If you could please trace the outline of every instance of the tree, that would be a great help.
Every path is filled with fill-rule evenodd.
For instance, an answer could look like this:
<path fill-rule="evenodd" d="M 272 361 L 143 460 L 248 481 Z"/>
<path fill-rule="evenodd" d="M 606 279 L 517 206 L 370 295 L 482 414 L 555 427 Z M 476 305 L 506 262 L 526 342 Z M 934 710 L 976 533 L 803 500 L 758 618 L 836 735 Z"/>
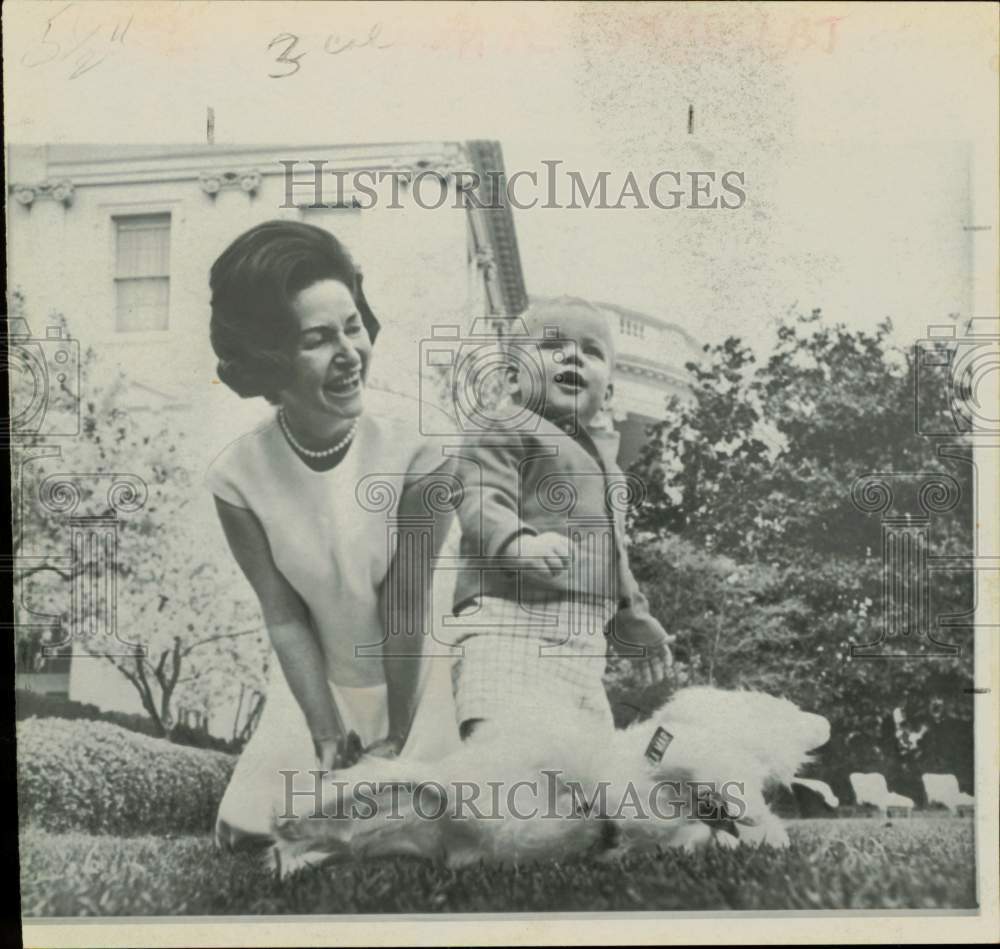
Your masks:
<path fill-rule="evenodd" d="M 678 655 L 703 681 L 764 687 L 824 712 L 834 725 L 831 761 L 861 756 L 863 739 L 875 742 L 891 769 L 904 770 L 914 751 L 902 737 L 923 727 L 935 695 L 947 703 L 948 719 L 971 725 L 972 636 L 957 628 L 947 634 L 963 648 L 959 657 L 867 660 L 851 656 L 851 647 L 879 640 L 882 620 L 882 541 L 880 520 L 860 509 L 851 489 L 859 477 L 873 473 L 930 472 L 954 477 L 962 493 L 956 508 L 930 524 L 934 555 L 972 554 L 971 466 L 937 456 L 938 443 L 962 446 L 968 440 L 957 433 L 945 439 L 919 435 L 914 424 L 914 390 L 918 367 L 912 355 L 892 347 L 888 321 L 869 333 L 829 324 L 818 311 L 778 324 L 775 350 L 760 364 L 747 344 L 736 337 L 706 348 L 701 362 L 691 365 L 692 399 L 672 400 L 632 471 L 647 483 L 647 503 L 631 518 L 637 577 L 648 585 L 677 589 L 654 598 L 668 625 L 679 625 Z M 934 613 L 969 608 L 972 577 L 956 573 L 934 579 Z M 900 478 L 899 503 L 916 509 L 917 479 Z M 720 584 L 714 562 L 725 557 L 732 583 Z M 943 418 L 949 407 L 941 400 L 930 408 Z"/>
<path fill-rule="evenodd" d="M 647 502 L 634 515 L 633 528 L 640 534 L 676 533 L 742 560 L 788 561 L 806 554 L 864 555 L 868 548 L 877 549 L 880 535 L 877 520 L 867 517 L 853 502 L 850 488 L 857 477 L 872 472 L 943 471 L 947 465 L 936 454 L 940 443 L 968 443 L 964 436 L 928 437 L 917 434 L 914 422 L 915 363 L 912 355 L 890 345 L 891 323 L 883 321 L 872 334 L 824 324 L 820 311 L 778 324 L 776 348 L 760 367 L 748 345 L 734 336 L 715 346 L 706 346 L 701 363 L 689 363 L 693 400 L 670 399 L 664 419 L 650 427 L 649 440 L 632 470 L 647 483 Z M 936 522 L 937 540 L 949 550 L 968 549 L 971 500 L 967 466 L 951 473 L 963 481 L 962 501 L 954 516 Z"/>
<path fill-rule="evenodd" d="M 14 556 L 33 555 L 17 573 L 19 603 L 45 603 L 45 613 L 62 617 L 64 634 L 72 630 L 71 651 L 100 657 L 131 684 L 150 719 L 167 735 L 177 725 L 179 707 L 207 712 L 219 703 L 236 703 L 242 686 L 261 686 L 267 638 L 249 587 L 222 546 L 207 544 L 204 517 L 194 502 L 200 489 L 189 467 L 189 430 L 194 416 L 182 407 L 156 411 L 130 406 L 130 382 L 124 373 L 103 366 L 92 349 L 81 354 L 80 436 L 60 440 L 59 453 L 43 448 L 44 438 L 30 439 L 26 450 L 39 456 L 21 466 L 22 478 L 14 489 L 15 538 L 21 539 Z M 67 564 L 69 515 L 99 517 L 114 513 L 118 489 L 125 491 L 125 514 L 116 517 L 117 555 L 110 564 L 114 582 L 114 603 L 107 592 L 70 604 L 74 580 L 108 568 L 107 553 L 97 545 L 86 546 Z M 109 647 L 106 637 L 86 635 L 105 621 L 113 607 L 120 639 L 141 648 Z"/>

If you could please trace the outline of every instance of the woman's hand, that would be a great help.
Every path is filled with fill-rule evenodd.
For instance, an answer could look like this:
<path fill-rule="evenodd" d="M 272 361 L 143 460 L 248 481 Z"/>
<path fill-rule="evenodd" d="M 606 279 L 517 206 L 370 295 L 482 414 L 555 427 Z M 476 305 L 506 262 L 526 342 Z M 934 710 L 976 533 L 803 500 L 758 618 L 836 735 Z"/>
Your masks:
<path fill-rule="evenodd" d="M 364 749 L 364 755 L 369 756 L 383 758 L 393 758 L 398 756 L 402 749 L 403 741 L 396 737 L 388 736 L 373 743 Z"/>
<path fill-rule="evenodd" d="M 314 747 L 319 769 L 325 771 L 339 770 L 353 766 L 359 759 L 364 751 L 360 738 L 356 732 L 352 730 L 345 736 L 323 738 L 314 740 Z"/>

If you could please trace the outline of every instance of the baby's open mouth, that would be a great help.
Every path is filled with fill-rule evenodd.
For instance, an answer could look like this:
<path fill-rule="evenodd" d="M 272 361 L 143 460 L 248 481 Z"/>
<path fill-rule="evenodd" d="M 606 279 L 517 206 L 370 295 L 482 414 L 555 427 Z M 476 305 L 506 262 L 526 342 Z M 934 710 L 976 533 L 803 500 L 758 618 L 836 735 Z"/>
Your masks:
<path fill-rule="evenodd" d="M 577 371 L 570 369 L 558 373 L 555 377 L 555 382 L 564 388 L 576 391 L 586 388 L 586 381 Z"/>
<path fill-rule="evenodd" d="M 361 383 L 361 369 L 357 369 L 342 375 L 340 375 L 326 382 L 323 387 L 325 391 L 333 395 L 340 396 L 351 394 L 359 388 Z"/>

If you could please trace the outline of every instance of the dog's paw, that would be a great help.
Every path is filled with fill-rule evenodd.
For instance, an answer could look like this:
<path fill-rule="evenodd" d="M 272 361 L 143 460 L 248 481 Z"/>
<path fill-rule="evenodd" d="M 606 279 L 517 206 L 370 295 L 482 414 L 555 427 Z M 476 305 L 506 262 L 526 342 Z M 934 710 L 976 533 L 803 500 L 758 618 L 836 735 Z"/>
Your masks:
<path fill-rule="evenodd" d="M 694 852 L 703 848 L 712 842 L 713 831 L 707 824 L 701 821 L 690 819 L 681 819 L 672 844 L 679 847 L 687 852 Z"/>
<path fill-rule="evenodd" d="M 294 843 L 284 840 L 278 840 L 269 852 L 269 863 L 274 873 L 279 879 L 284 880 L 308 868 L 316 868 L 350 859 L 352 854 L 350 845 L 337 840 L 328 839 L 324 840 L 301 840 Z"/>
<path fill-rule="evenodd" d="M 781 849 L 788 847 L 789 843 L 789 837 L 782 821 L 772 813 L 751 821 L 738 821 L 737 825 L 740 844 L 755 846 L 766 845 Z"/>
<path fill-rule="evenodd" d="M 727 831 L 713 831 L 712 841 L 716 845 L 724 849 L 736 849 L 746 842 L 739 835 L 735 835 Z"/>

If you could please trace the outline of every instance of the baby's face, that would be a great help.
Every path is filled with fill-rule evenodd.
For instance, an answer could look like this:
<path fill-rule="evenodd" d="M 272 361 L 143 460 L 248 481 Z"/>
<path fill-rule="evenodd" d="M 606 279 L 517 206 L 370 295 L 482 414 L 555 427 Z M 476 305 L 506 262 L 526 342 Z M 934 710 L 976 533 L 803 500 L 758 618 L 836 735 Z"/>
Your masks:
<path fill-rule="evenodd" d="M 577 426 L 587 426 L 610 398 L 615 356 L 614 344 L 608 321 L 598 314 L 579 307 L 560 315 L 546 312 L 537 318 L 527 317 L 529 333 L 537 340 L 542 358 L 544 377 L 541 381 L 545 399 L 542 414 L 551 419 L 573 419 Z"/>

